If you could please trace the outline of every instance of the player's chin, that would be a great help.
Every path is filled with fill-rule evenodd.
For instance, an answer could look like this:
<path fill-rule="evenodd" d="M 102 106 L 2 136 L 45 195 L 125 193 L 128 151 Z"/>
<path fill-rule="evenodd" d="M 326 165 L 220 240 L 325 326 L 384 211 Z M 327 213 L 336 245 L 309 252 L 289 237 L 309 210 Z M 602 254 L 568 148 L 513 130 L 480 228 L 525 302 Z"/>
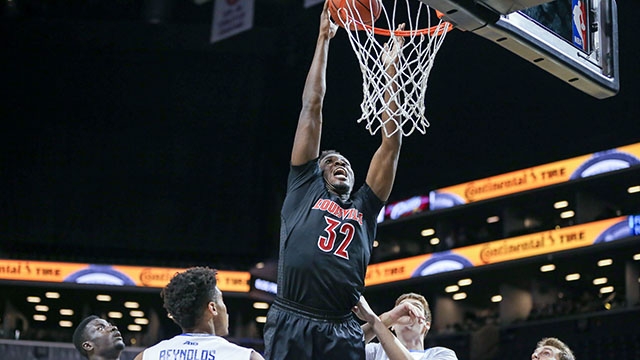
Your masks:
<path fill-rule="evenodd" d="M 350 182 L 346 181 L 338 181 L 334 181 L 332 185 L 333 187 L 336 191 L 337 192 L 341 194 L 346 194 L 351 192 L 352 186 Z"/>

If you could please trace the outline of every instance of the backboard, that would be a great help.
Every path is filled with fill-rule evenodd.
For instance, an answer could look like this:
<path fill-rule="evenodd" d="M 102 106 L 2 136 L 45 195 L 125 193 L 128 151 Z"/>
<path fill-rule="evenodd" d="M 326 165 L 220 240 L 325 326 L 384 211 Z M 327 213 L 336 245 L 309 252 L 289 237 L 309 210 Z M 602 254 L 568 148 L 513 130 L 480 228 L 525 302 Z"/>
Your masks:
<path fill-rule="evenodd" d="M 493 42 L 516 54 L 578 89 L 594 97 L 601 99 L 613 96 L 619 91 L 617 8 L 615 0 L 422 0 L 418 0 L 444 13 L 444 19 L 452 23 L 457 29 L 472 32 Z"/>

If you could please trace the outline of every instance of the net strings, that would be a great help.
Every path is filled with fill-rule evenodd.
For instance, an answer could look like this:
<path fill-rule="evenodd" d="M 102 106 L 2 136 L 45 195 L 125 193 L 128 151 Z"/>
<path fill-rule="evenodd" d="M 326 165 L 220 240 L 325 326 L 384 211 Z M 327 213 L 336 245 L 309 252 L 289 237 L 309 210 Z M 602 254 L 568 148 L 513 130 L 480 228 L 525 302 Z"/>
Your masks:
<path fill-rule="evenodd" d="M 442 31 L 449 24 L 432 15 L 428 6 L 416 0 L 404 0 L 407 14 L 405 22 L 405 30 L 417 30 L 421 20 L 426 22 L 426 27 L 438 26 L 433 35 L 419 33 L 412 31 L 410 36 L 405 36 L 404 43 L 399 52 L 396 74 L 392 77 L 387 74 L 383 59 L 385 55 L 385 42 L 394 40 L 388 37 L 375 34 L 372 27 L 364 27 L 361 14 L 349 7 L 347 19 L 341 19 L 345 25 L 351 45 L 357 57 L 362 74 L 363 86 L 363 98 L 361 106 L 362 115 L 356 122 L 366 124 L 366 128 L 372 136 L 382 129 L 387 137 L 399 131 L 405 136 L 410 136 L 415 130 L 424 135 L 430 125 L 426 115 L 426 91 L 430 72 L 433 66 L 436 55 L 446 36 L 446 31 Z M 376 22 L 376 27 L 387 27 L 394 37 L 399 24 L 398 17 L 398 0 L 393 0 L 393 7 L 382 5 L 381 15 Z M 395 101 L 398 109 L 393 112 L 390 105 Z M 388 122 L 394 122 L 396 126 L 386 126 Z M 385 122 L 383 115 L 385 113 L 389 115 Z M 389 99 L 384 98 L 388 91 Z M 383 20 L 387 24 L 380 24 Z M 344 2 L 349 5 L 351 1 Z"/>

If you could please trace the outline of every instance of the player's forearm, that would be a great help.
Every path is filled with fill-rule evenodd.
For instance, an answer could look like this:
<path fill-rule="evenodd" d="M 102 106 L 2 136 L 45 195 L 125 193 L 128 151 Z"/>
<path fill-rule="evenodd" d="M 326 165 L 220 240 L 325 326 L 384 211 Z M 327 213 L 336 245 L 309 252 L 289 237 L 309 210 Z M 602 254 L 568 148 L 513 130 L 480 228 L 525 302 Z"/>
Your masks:
<path fill-rule="evenodd" d="M 294 142 L 291 159 L 291 165 L 301 165 L 318 156 L 322 124 L 322 106 L 326 88 L 326 64 L 328 55 L 329 37 L 321 34 L 318 38 L 312 62 L 307 77 L 302 97 L 302 108 L 299 117 Z"/>
<path fill-rule="evenodd" d="M 371 325 L 373 333 L 377 336 L 381 346 L 390 360 L 411 360 L 413 359 L 410 353 L 400 342 L 382 321 L 379 319 L 369 324 Z"/>
<path fill-rule="evenodd" d="M 312 108 L 321 107 L 326 90 L 326 67 L 328 59 L 329 46 L 330 40 L 327 35 L 321 35 L 318 38 L 312 63 L 308 72 L 302 97 L 302 102 L 303 108 Z"/>
<path fill-rule="evenodd" d="M 369 343 L 372 339 L 376 337 L 376 333 L 374 331 L 373 326 L 369 323 L 367 323 L 362 326 L 365 338 L 365 343 Z M 379 316 L 380 321 L 383 325 L 384 327 L 388 328 L 392 325 L 395 320 L 393 320 L 391 316 L 390 317 L 389 312 L 385 312 Z"/>

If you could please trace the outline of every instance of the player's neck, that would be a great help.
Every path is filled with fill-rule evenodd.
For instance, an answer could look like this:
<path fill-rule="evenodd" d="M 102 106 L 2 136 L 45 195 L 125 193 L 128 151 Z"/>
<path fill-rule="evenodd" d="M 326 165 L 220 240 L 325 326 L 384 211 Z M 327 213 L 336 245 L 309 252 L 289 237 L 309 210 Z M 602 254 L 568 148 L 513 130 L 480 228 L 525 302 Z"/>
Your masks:
<path fill-rule="evenodd" d="M 111 357 L 95 356 L 96 355 L 89 357 L 89 360 L 120 360 L 120 357 Z"/>
<path fill-rule="evenodd" d="M 215 335 L 215 329 L 210 326 L 198 326 L 191 328 L 187 329 L 183 329 L 183 334 L 204 335 Z"/>
<path fill-rule="evenodd" d="M 414 350 L 423 351 L 424 349 L 424 344 L 423 340 L 419 338 L 414 338 L 416 339 L 400 339 L 403 345 L 409 350 Z"/>
<path fill-rule="evenodd" d="M 335 189 L 330 186 L 328 186 L 328 191 L 334 195 L 338 196 L 342 202 L 349 200 L 350 193 L 342 193 L 335 190 Z"/>
<path fill-rule="evenodd" d="M 213 316 L 209 313 L 206 314 L 209 314 L 198 319 L 194 326 L 187 328 L 182 327 L 183 333 L 197 334 L 201 334 L 216 335 L 216 329 Z"/>

